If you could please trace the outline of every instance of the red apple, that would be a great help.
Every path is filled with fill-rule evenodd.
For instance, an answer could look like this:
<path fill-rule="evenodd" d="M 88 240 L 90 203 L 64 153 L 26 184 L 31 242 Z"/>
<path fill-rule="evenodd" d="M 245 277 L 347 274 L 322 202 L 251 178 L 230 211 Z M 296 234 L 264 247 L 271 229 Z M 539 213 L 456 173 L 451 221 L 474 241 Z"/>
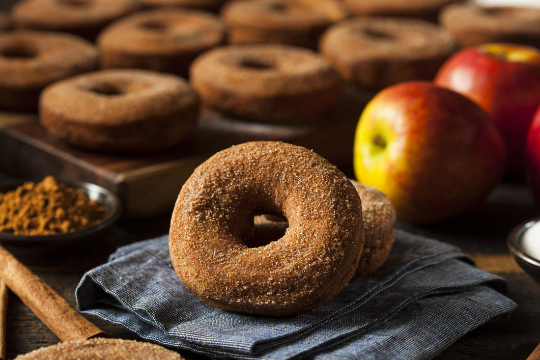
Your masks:
<path fill-rule="evenodd" d="M 536 110 L 540 104 L 540 50 L 529 46 L 506 44 L 486 44 L 475 47 L 467 48 L 455 54 L 441 67 L 434 81 L 438 85 L 452 89 L 472 99 L 486 111 L 503 137 L 507 147 L 509 157 L 508 162 L 508 172 L 516 174 L 523 173 L 525 168 L 525 144 L 528 128 Z"/>
<path fill-rule="evenodd" d="M 362 183 L 376 187 L 390 198 L 395 206 L 399 217 L 415 223 L 433 223 L 461 215 L 473 209 L 481 203 L 502 177 L 505 167 L 506 154 L 504 142 L 485 112 L 471 100 L 456 92 L 427 82 L 405 82 L 385 89 L 375 96 L 363 111 L 356 132 L 354 150 L 354 168 L 356 176 Z"/>
<path fill-rule="evenodd" d="M 527 170 L 530 187 L 534 195 L 537 204 L 540 206 L 540 107 L 536 113 L 530 126 L 527 137 L 526 148 Z"/>

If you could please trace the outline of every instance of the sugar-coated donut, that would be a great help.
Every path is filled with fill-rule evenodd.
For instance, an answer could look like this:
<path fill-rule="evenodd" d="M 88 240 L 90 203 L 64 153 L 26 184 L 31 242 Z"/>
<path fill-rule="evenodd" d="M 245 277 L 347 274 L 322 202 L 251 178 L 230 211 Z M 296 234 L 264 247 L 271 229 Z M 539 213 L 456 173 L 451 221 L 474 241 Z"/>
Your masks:
<path fill-rule="evenodd" d="M 196 9 L 214 12 L 218 12 L 221 7 L 227 0 L 142 0 L 143 4 L 149 7 L 175 7 L 192 9 Z"/>
<path fill-rule="evenodd" d="M 240 0 L 227 3 L 222 10 L 222 16 L 229 29 L 229 43 L 234 44 L 246 44 L 279 43 L 306 47 L 315 49 L 320 35 L 331 25 L 348 17 L 348 12 L 339 1 L 331 0 L 256 0 L 250 1 Z"/>
<path fill-rule="evenodd" d="M 75 75 L 97 69 L 98 63 L 98 53 L 96 48 L 90 43 L 83 39 L 67 34 L 26 31 L 0 32 L 0 109 L 13 110 L 37 110 L 39 95 L 46 86 L 56 81 Z"/>
<path fill-rule="evenodd" d="M 17 356 L 16 360 L 94 360 L 98 359 L 117 360 L 131 359 L 132 360 L 183 360 L 184 358 L 177 353 L 160 346 L 148 343 L 129 340 L 113 339 L 105 339 L 100 338 L 96 339 L 63 342 L 55 345 L 38 349 L 24 355 Z"/>
<path fill-rule="evenodd" d="M 146 152 L 160 150 L 176 146 L 188 137 L 194 128 L 198 112 L 198 97 L 194 90 L 181 77 L 144 70 L 110 69 L 82 75 L 61 81 L 50 86 L 43 91 L 40 102 L 40 122 L 52 134 L 75 146 L 99 151 L 128 152 Z"/>
<path fill-rule="evenodd" d="M 443 8 L 451 4 L 462 2 L 466 0 L 343 0 L 346 5 L 352 10 L 355 15 L 363 17 L 380 16 L 400 17 L 409 18 L 417 18 L 433 22 L 437 21 L 439 13 Z"/>
<path fill-rule="evenodd" d="M 205 104 L 231 116 L 254 121 L 281 121 L 306 122 L 330 110 L 339 101 L 341 82 L 338 74 L 325 59 L 310 50 L 286 45 L 238 45 L 214 49 L 202 55 L 194 61 L 190 71 L 190 80 Z"/>
<path fill-rule="evenodd" d="M 186 77 L 191 63 L 201 53 L 224 42 L 226 29 L 224 25 L 217 16 L 200 11 L 175 9 L 158 9 L 135 14 L 118 21 L 106 28 L 98 37 L 98 46 L 100 51 L 102 68 L 140 68 L 171 73 Z"/>
<path fill-rule="evenodd" d="M 41 30 L 65 32 L 81 36 L 90 40 L 94 40 L 99 32 L 107 25 L 116 20 L 141 8 L 141 3 L 137 0 L 26 0 L 22 0 L 15 4 L 12 12 L 14 24 L 17 29 L 26 29 Z"/>
<path fill-rule="evenodd" d="M 384 264 L 389 255 L 393 245 L 395 237 L 393 228 L 396 218 L 395 209 L 391 201 L 385 194 L 373 187 L 365 185 L 351 179 L 360 197 L 362 205 L 362 214 L 364 230 L 364 247 L 354 276 L 352 280 L 360 279 L 372 273 Z M 285 233 L 288 226 L 286 218 L 270 215 L 261 215 L 255 217 L 252 235 L 247 238 L 245 242 L 247 246 L 252 247 L 263 246 L 282 237 Z"/>
<path fill-rule="evenodd" d="M 320 50 L 323 55 L 338 71 L 343 78 L 354 82 L 362 87 L 372 89 L 380 89 L 400 82 L 412 80 L 432 80 L 440 67 L 457 49 L 457 43 L 451 34 L 442 27 L 422 20 L 412 19 L 380 18 L 359 18 L 346 21 L 333 26 L 321 37 Z"/>
<path fill-rule="evenodd" d="M 484 7 L 472 4 L 456 4 L 443 10 L 440 17 L 440 21 L 457 39 L 462 46 L 471 46 L 493 42 L 505 42 L 523 44 L 540 47 L 540 9 L 532 8 L 506 7 Z"/>
<path fill-rule="evenodd" d="M 273 142 L 250 142 L 221 151 L 199 166 L 184 185 L 177 200 L 171 222 L 169 245 L 172 263 L 182 282 L 204 302 L 226 310 L 242 313 L 277 316 L 292 315 L 312 310 L 335 296 L 348 282 L 354 274 L 363 248 L 363 230 L 360 198 L 348 178 L 325 159 L 303 147 Z M 284 216 L 290 224 L 287 233 L 280 239 L 262 247 L 248 248 L 243 241 L 252 231 L 254 214 L 269 213 Z"/>
<path fill-rule="evenodd" d="M 354 276 L 352 280 L 364 277 L 379 268 L 385 262 L 389 255 L 393 245 L 395 237 L 393 227 L 396 220 L 396 214 L 394 206 L 391 201 L 385 194 L 373 187 L 365 185 L 353 180 L 351 180 L 359 195 L 362 202 L 362 215 L 364 227 L 364 249 Z"/>
<path fill-rule="evenodd" d="M 0 31 L 10 30 L 12 26 L 12 23 L 11 18 L 9 14 L 4 12 L 0 12 Z"/>

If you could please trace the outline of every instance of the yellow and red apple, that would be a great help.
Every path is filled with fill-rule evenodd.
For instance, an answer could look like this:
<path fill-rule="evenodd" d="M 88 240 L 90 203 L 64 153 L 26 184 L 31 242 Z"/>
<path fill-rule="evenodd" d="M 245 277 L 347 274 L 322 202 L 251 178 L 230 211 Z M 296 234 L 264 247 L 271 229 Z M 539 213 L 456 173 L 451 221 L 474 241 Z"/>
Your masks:
<path fill-rule="evenodd" d="M 354 168 L 356 176 L 362 183 L 376 187 L 387 195 L 393 202 L 400 218 L 417 223 L 432 223 L 456 217 L 473 209 L 481 203 L 501 178 L 505 168 L 506 152 L 504 142 L 485 112 L 471 100 L 456 92 L 427 82 L 406 82 L 387 88 L 379 93 L 368 103 L 361 116 L 356 130 L 354 149 Z"/>
<path fill-rule="evenodd" d="M 529 184 L 534 196 L 537 205 L 540 206 L 540 107 L 537 111 L 529 128 L 526 144 L 526 149 L 527 169 Z"/>
<path fill-rule="evenodd" d="M 470 98 L 483 108 L 489 115 L 505 141 L 508 152 L 508 172 L 516 174 L 523 173 L 525 168 L 525 144 L 528 128 L 536 110 L 540 104 L 540 50 L 529 46 L 508 44 L 485 44 L 479 46 L 465 49 L 455 54 L 443 64 L 434 81 L 438 85 L 450 88 Z"/>

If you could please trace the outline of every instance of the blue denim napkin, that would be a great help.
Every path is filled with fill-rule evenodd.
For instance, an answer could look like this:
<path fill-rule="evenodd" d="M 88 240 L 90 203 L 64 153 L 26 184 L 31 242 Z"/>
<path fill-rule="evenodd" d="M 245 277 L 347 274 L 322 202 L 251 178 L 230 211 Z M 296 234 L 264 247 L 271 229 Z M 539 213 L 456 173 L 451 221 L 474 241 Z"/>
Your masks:
<path fill-rule="evenodd" d="M 253 359 L 290 359 L 303 358 L 328 359 L 426 359 L 434 357 L 467 332 L 495 318 L 505 318 L 516 308 L 516 304 L 505 296 L 506 285 L 503 279 L 474 267 L 471 260 L 456 247 L 433 240 L 396 230 L 396 241 L 388 260 L 376 273 L 364 279 L 352 282 L 330 301 L 311 312 L 292 317 L 268 317 L 244 315 L 227 312 L 204 303 L 182 285 L 170 262 L 167 236 L 119 248 L 110 258 L 109 262 L 85 274 L 76 290 L 76 297 L 80 311 L 124 326 L 145 339 L 169 347 L 188 350 L 216 358 Z"/>

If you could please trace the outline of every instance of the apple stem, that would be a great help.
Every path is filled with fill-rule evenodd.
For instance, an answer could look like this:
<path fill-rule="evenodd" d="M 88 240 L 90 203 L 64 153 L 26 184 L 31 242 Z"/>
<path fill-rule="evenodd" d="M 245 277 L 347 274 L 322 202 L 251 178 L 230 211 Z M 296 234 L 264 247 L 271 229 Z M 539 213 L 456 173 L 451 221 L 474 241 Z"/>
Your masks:
<path fill-rule="evenodd" d="M 378 135 L 377 134 L 373 140 L 373 143 L 377 146 L 383 148 L 386 146 L 386 142 L 382 136 Z"/>

